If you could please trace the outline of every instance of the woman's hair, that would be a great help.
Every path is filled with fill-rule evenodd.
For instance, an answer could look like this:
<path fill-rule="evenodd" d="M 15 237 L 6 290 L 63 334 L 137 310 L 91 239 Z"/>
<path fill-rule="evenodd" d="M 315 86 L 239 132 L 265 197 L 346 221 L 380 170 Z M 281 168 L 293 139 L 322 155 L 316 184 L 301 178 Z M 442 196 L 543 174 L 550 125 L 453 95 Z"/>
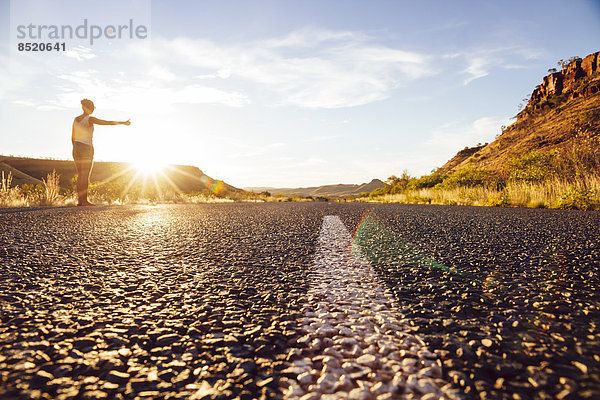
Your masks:
<path fill-rule="evenodd" d="M 87 99 L 82 99 L 81 102 L 82 106 L 83 106 L 89 109 L 93 109 L 94 108 L 94 104 L 91 100 Z"/>

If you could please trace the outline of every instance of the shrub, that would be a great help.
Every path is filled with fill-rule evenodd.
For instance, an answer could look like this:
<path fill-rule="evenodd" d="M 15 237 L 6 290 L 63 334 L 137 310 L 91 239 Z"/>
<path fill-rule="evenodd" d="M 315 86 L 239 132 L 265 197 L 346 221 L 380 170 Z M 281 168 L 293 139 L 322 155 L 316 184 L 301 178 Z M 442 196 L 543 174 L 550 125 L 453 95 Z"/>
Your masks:
<path fill-rule="evenodd" d="M 499 178 L 489 170 L 482 169 L 478 169 L 471 167 L 467 167 L 453 173 L 443 180 L 443 182 L 437 186 L 443 188 L 467 187 L 482 186 L 498 186 L 500 183 Z"/>
<path fill-rule="evenodd" d="M 427 188 L 431 188 L 443 182 L 446 177 L 447 176 L 435 170 L 432 174 L 420 177 L 421 178 L 411 180 L 407 185 L 408 189 L 416 190 L 417 189 Z"/>
<path fill-rule="evenodd" d="M 556 208 L 565 209 L 575 209 L 586 210 L 595 208 L 597 205 L 594 200 L 595 192 L 594 190 L 588 190 L 572 187 L 560 196 L 555 206 Z"/>
<path fill-rule="evenodd" d="M 31 184 L 23 184 L 21 187 L 22 196 L 28 205 L 39 205 L 44 204 L 46 196 L 46 190 L 44 186 L 40 184 L 35 185 Z"/>
<path fill-rule="evenodd" d="M 555 168 L 554 164 L 556 157 L 556 152 L 544 153 L 533 151 L 522 157 L 518 158 L 514 158 L 509 162 L 510 179 L 517 181 L 531 183 L 538 182 L 542 182 L 552 177 L 555 172 Z"/>
<path fill-rule="evenodd" d="M 404 170 L 400 177 L 396 177 L 394 174 L 387 179 L 386 183 L 390 188 L 389 193 L 394 194 L 400 193 L 406 190 L 409 183 L 412 179 L 407 170 Z"/>
<path fill-rule="evenodd" d="M 499 192 L 495 192 L 491 193 L 488 197 L 488 205 L 496 207 L 508 207 L 511 205 L 510 196 L 508 191 L 506 188 Z"/>
<path fill-rule="evenodd" d="M 561 94 L 553 94 L 548 97 L 547 102 L 548 105 L 553 108 L 558 106 L 563 103 L 569 99 L 569 95 L 567 93 L 563 93 Z"/>
<path fill-rule="evenodd" d="M 369 194 L 369 198 L 371 198 L 371 199 L 377 196 L 386 195 L 384 194 L 389 194 L 390 190 L 391 189 L 389 185 L 384 186 L 386 187 L 375 189 L 374 191 Z"/>
<path fill-rule="evenodd" d="M 555 162 L 555 166 L 557 174 L 564 178 L 571 180 L 575 180 L 580 179 L 588 175 L 593 175 L 600 171 L 600 139 L 576 138 L 558 152 Z"/>

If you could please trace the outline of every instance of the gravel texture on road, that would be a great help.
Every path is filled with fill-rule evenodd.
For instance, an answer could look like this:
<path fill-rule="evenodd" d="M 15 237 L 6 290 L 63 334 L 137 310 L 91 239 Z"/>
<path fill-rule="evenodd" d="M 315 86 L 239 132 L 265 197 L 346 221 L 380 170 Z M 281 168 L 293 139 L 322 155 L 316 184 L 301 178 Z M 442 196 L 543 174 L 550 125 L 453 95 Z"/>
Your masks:
<path fill-rule="evenodd" d="M 299 342 L 304 311 L 319 304 L 308 292 L 315 277 L 312 270 L 319 234 L 325 215 L 338 215 L 354 237 L 355 244 L 393 293 L 399 309 L 442 364 L 442 379 L 451 381 L 466 399 L 559 399 L 600 398 L 600 290 L 600 213 L 460 207 L 308 203 L 228 204 L 0 210 L 0 399 L 50 398 L 54 399 L 153 398 L 227 399 L 281 398 L 280 377 L 296 379 L 285 372 L 307 348 Z"/>
<path fill-rule="evenodd" d="M 600 392 L 600 213 L 544 210 L 473 207 L 377 205 L 369 209 L 359 218 L 347 214 L 346 225 L 356 227 L 356 240 L 362 251 L 393 291 L 402 311 L 428 345 L 443 359 L 444 377 L 461 387 L 466 398 L 483 399 L 599 399 Z"/>
<path fill-rule="evenodd" d="M 291 204 L 267 206 L 249 204 L 137 207 L 97 207 L 85 210 L 70 208 L 41 210 L 0 214 L 0 305 L 0 398 L 100 399 L 105 398 L 233 398 L 237 396 L 244 399 L 277 397 L 279 371 L 286 367 L 287 342 L 295 336 L 301 300 L 305 299 L 307 276 L 323 216 L 321 211 Z"/>

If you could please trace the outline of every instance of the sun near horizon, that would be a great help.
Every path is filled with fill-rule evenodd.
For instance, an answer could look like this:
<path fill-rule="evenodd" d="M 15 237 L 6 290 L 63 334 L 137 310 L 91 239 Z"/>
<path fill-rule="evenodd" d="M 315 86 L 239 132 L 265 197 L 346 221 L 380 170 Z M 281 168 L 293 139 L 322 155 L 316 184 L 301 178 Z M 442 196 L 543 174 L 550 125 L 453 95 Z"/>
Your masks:
<path fill-rule="evenodd" d="M 146 176 L 154 176 L 162 172 L 166 169 L 169 164 L 165 162 L 154 157 L 150 157 L 140 154 L 139 156 L 132 159 L 128 161 L 139 174 Z"/>

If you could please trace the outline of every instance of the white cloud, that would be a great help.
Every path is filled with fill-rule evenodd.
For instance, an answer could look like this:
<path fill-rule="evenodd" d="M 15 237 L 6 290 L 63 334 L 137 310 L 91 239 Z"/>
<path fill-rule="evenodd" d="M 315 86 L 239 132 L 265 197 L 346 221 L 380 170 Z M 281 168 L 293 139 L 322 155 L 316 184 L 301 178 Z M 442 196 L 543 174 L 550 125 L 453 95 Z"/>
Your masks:
<path fill-rule="evenodd" d="M 466 66 L 461 73 L 468 75 L 464 80 L 462 84 L 467 85 L 473 81 L 490 75 L 494 69 L 500 68 L 505 70 L 526 68 L 524 64 L 514 62 L 517 60 L 523 62 L 538 58 L 541 53 L 534 49 L 525 48 L 521 46 L 507 46 L 505 47 L 491 48 L 470 50 L 460 53 L 449 54 L 442 57 L 444 59 L 455 59 L 464 60 Z"/>
<path fill-rule="evenodd" d="M 321 135 L 308 138 L 305 139 L 301 142 L 305 143 L 309 143 L 324 142 L 334 140 L 343 137 L 341 134 L 335 134 L 333 135 Z"/>
<path fill-rule="evenodd" d="M 489 75 L 488 67 L 492 64 L 491 60 L 477 57 L 476 58 L 470 59 L 468 67 L 465 69 L 465 73 L 469 74 L 470 76 L 464 80 L 464 85 L 466 85 L 472 81 Z"/>
<path fill-rule="evenodd" d="M 462 122 L 448 124 L 433 131 L 432 137 L 425 142 L 425 146 L 428 154 L 432 154 L 444 163 L 444 162 L 452 157 L 460 150 L 467 146 L 471 147 L 478 143 L 484 143 L 493 141 L 496 135 L 500 133 L 502 125 L 509 125 L 511 120 L 507 118 L 487 117 L 483 117 L 474 121 L 466 123 Z"/>
<path fill-rule="evenodd" d="M 82 61 L 89 60 L 97 56 L 92 52 L 92 49 L 84 46 L 79 45 L 71 49 L 65 50 L 62 54 L 67 57 L 72 58 L 78 61 Z"/>
<path fill-rule="evenodd" d="M 201 69 L 193 76 L 203 79 L 240 79 L 250 91 L 254 90 L 276 96 L 274 102 L 312 108 L 334 108 L 355 106 L 387 98 L 393 89 L 400 87 L 406 83 L 433 73 L 429 65 L 430 59 L 426 56 L 372 43 L 369 38 L 359 33 L 349 32 L 336 32 L 306 29 L 290 33 L 285 38 L 251 42 L 240 45 L 220 45 L 210 41 L 185 38 L 159 39 L 135 44 L 130 51 L 137 56 L 150 62 L 159 62 Z M 164 54 L 170 54 L 165 60 Z"/>
<path fill-rule="evenodd" d="M 523 69 L 528 68 L 524 65 L 516 64 L 507 64 L 502 67 L 505 69 L 510 70 L 519 69 Z"/>
<path fill-rule="evenodd" d="M 10 102 L 16 105 L 28 107 L 35 107 L 36 105 L 36 103 L 29 100 L 14 100 Z"/>
<path fill-rule="evenodd" d="M 368 36 L 360 32 L 342 31 L 334 31 L 308 27 L 291 32 L 283 38 L 268 39 L 261 42 L 265 47 L 275 48 L 302 47 L 310 48 L 325 42 L 348 41 L 356 42 L 369 40 Z"/>
<path fill-rule="evenodd" d="M 127 105 L 138 104 L 149 112 L 169 110 L 176 104 L 219 104 L 238 107 L 257 101 L 267 105 L 290 105 L 307 108 L 336 108 L 363 105 L 389 97 L 394 89 L 401 87 L 409 82 L 434 73 L 430 65 L 433 61 L 427 56 L 382 45 L 360 32 L 302 29 L 283 37 L 237 44 L 223 44 L 201 39 L 177 38 L 170 40 L 156 37 L 151 40 L 126 43 L 124 48 L 96 54 L 89 48 L 80 45 L 67 51 L 59 64 L 54 60 L 45 60 L 31 65 L 33 69 L 20 74 L 26 81 L 39 82 L 43 74 L 53 74 L 58 80 L 47 80 L 46 96 L 36 107 L 72 107 L 81 96 L 105 100 L 109 103 Z"/>
<path fill-rule="evenodd" d="M 167 82 L 172 82 L 176 80 L 177 76 L 167 68 L 163 66 L 157 65 L 153 65 L 150 69 L 148 73 L 149 76 L 159 81 Z"/>
<path fill-rule="evenodd" d="M 488 142 L 494 139 L 495 136 L 500 133 L 500 126 L 509 124 L 509 119 L 503 119 L 495 117 L 483 117 L 469 123 L 452 123 L 433 131 L 432 137 L 424 143 L 428 145 L 433 146 L 454 147 L 457 151 L 466 146 L 471 146 L 478 142 Z"/>
<path fill-rule="evenodd" d="M 171 111 L 176 104 L 222 104 L 228 106 L 237 107 L 250 103 L 244 94 L 186 82 L 178 84 L 173 83 L 175 76 L 164 68 L 157 69 L 153 67 L 148 74 L 123 84 L 123 79 L 117 76 L 110 78 L 95 71 L 78 71 L 57 76 L 64 81 L 62 93 L 58 94 L 56 104 L 65 108 L 72 107 L 82 95 L 109 105 L 116 109 L 125 109 L 135 112 L 151 112 L 163 113 Z"/>

